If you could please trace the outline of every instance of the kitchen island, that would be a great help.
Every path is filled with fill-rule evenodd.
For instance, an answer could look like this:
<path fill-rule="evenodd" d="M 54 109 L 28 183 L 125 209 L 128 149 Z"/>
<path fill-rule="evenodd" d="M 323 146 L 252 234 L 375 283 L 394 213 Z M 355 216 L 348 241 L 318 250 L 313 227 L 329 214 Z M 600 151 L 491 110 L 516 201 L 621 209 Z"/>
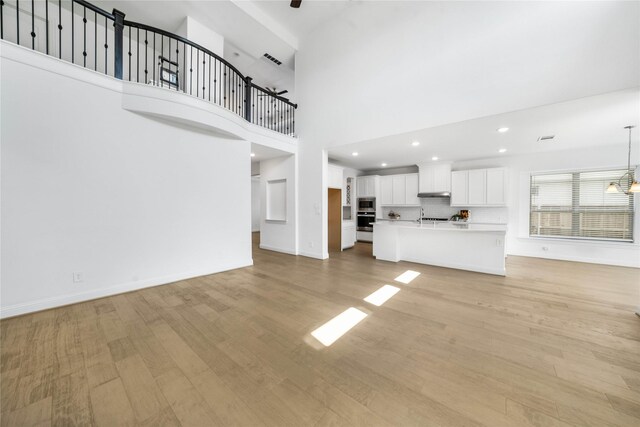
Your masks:
<path fill-rule="evenodd" d="M 501 224 L 479 224 L 460 222 L 446 222 L 442 223 L 426 222 L 422 224 L 407 222 L 385 222 L 375 222 L 373 237 L 373 254 L 377 259 L 396 262 L 401 261 L 406 261 L 505 276 L 506 272 L 505 267 L 505 239 L 507 227 Z"/>

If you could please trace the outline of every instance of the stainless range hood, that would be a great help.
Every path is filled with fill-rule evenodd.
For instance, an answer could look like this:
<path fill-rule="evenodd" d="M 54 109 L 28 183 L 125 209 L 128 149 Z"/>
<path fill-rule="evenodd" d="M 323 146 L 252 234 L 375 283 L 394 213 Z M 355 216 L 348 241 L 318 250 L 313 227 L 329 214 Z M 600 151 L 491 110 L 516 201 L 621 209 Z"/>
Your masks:
<path fill-rule="evenodd" d="M 422 198 L 441 198 L 450 197 L 450 192 L 424 192 L 422 193 L 418 193 L 417 197 Z"/>

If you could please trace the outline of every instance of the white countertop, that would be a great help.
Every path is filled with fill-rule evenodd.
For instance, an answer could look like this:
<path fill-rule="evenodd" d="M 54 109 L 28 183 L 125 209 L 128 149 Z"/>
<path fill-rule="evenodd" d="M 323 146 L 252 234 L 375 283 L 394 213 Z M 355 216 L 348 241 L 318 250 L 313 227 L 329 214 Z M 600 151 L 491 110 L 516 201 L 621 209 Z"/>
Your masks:
<path fill-rule="evenodd" d="M 451 231 L 464 232 L 506 232 L 507 228 L 506 224 L 489 224 L 460 222 L 424 222 L 420 224 L 416 222 L 402 221 L 396 221 L 392 220 L 378 223 L 374 223 L 374 231 L 376 227 L 385 226 L 421 230 Z"/>

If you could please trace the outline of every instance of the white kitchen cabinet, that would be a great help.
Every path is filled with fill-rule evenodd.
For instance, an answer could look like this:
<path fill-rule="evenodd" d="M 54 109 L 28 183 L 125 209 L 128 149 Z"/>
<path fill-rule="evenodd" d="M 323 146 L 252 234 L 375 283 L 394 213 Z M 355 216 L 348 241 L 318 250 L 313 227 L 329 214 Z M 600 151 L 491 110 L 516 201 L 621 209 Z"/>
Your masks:
<path fill-rule="evenodd" d="M 432 193 L 451 192 L 451 165 L 446 163 L 440 164 L 425 164 L 419 165 L 419 193 Z"/>
<path fill-rule="evenodd" d="M 356 234 L 357 241 L 372 242 L 373 242 L 373 234 L 375 234 L 371 232 L 357 231 Z"/>
<path fill-rule="evenodd" d="M 456 171 L 452 172 L 451 177 L 451 197 L 450 202 L 451 206 L 468 206 L 468 171 Z"/>
<path fill-rule="evenodd" d="M 406 205 L 406 175 L 393 175 L 392 178 L 392 188 L 393 192 L 392 197 L 393 205 Z"/>
<path fill-rule="evenodd" d="M 506 204 L 506 170 L 503 168 L 494 168 L 490 169 L 487 169 L 486 176 L 486 205 L 494 205 L 498 206 Z"/>
<path fill-rule="evenodd" d="M 342 249 L 353 247 L 355 243 L 356 239 L 356 226 L 354 222 L 344 222 L 342 230 Z"/>
<path fill-rule="evenodd" d="M 384 206 L 393 204 L 393 176 L 381 176 L 380 179 L 380 204 Z"/>
<path fill-rule="evenodd" d="M 486 169 L 481 169 L 477 170 L 472 170 L 468 171 L 468 202 L 470 206 L 485 205 L 486 203 Z"/>
<path fill-rule="evenodd" d="M 328 187 L 331 188 L 342 189 L 343 185 L 343 168 L 341 167 L 329 164 L 328 167 Z"/>
<path fill-rule="evenodd" d="M 451 172 L 451 206 L 469 207 L 476 206 L 506 206 L 506 176 L 507 172 L 505 168 L 491 168 L 484 169 L 457 171 Z"/>
<path fill-rule="evenodd" d="M 378 176 L 362 176 L 357 178 L 357 197 L 360 198 L 376 197 L 376 191 L 379 178 Z"/>
<path fill-rule="evenodd" d="M 420 200 L 417 196 L 418 192 L 419 182 L 418 174 L 402 174 L 398 175 L 380 176 L 380 206 L 420 206 Z"/>
<path fill-rule="evenodd" d="M 406 181 L 405 190 L 405 204 L 411 206 L 420 206 L 421 202 L 417 195 L 419 191 L 419 179 L 418 174 L 405 174 Z"/>

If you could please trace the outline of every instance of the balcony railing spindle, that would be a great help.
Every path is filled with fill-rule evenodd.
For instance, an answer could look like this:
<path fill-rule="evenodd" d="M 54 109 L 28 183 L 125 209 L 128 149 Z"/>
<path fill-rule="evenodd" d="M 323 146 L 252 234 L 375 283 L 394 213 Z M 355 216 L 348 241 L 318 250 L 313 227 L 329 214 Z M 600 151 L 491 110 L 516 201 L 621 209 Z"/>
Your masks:
<path fill-rule="evenodd" d="M 115 9 L 110 13 L 83 0 L 67 0 L 63 25 L 62 0 L 57 0 L 59 22 L 55 25 L 55 10 L 49 11 L 49 1 L 55 9 L 56 0 L 44 0 L 36 9 L 36 0 L 31 0 L 31 8 L 24 2 L 21 10 L 20 0 L 10 3 L 16 7 L 16 25 L 15 42 L 20 46 L 20 38 L 27 37 L 29 13 L 31 14 L 31 48 L 75 64 L 76 31 L 76 20 L 82 20 L 82 38 L 78 42 L 78 54 L 82 53 L 82 62 L 76 63 L 90 69 L 89 50 L 93 36 L 94 70 L 119 79 L 165 87 L 191 95 L 224 108 L 242 117 L 249 122 L 291 136 L 295 131 L 295 114 L 296 105 L 266 89 L 254 84 L 251 78 L 243 75 L 233 65 L 209 50 L 180 36 L 143 24 L 124 20 L 125 14 Z M 13 38 L 13 28 L 9 25 L 5 33 L 5 19 L 13 17 L 13 13 L 5 14 L 6 0 L 0 0 L 0 39 L 4 39 L 8 31 Z M 49 34 L 49 29 L 55 31 L 56 25 L 58 33 L 58 53 L 55 52 L 55 34 Z M 88 24 L 92 11 L 94 20 L 94 30 L 92 35 Z M 100 43 L 99 26 L 104 24 L 104 42 Z M 104 48 L 104 64 L 98 64 L 102 59 L 99 44 Z M 109 60 L 113 61 L 113 74 L 109 72 Z M 65 34 L 64 26 L 72 26 Z M 144 72 L 141 82 L 140 75 L 141 67 Z M 124 77 L 126 67 L 128 67 L 128 76 Z M 128 47 L 125 43 L 124 37 L 128 37 Z M 36 11 L 39 23 L 36 28 Z M 125 52 L 129 59 L 125 63 Z M 145 55 L 143 65 L 141 55 Z M 110 56 L 111 43 L 113 52 Z M 160 36 L 159 44 L 156 36 Z"/>

